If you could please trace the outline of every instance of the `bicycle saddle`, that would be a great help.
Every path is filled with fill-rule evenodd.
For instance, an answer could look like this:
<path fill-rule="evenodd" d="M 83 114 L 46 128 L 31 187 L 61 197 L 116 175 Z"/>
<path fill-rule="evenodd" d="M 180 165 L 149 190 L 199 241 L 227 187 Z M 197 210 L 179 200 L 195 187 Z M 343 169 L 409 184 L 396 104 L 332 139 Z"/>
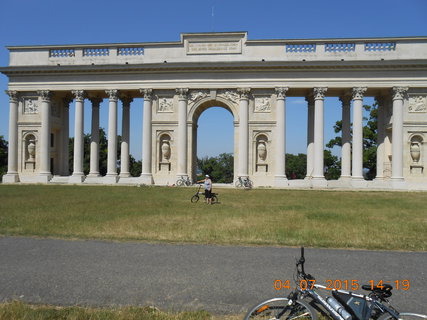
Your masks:
<path fill-rule="evenodd" d="M 390 284 L 384 284 L 381 286 L 377 286 L 373 287 L 370 285 L 362 285 L 362 289 L 364 290 L 371 291 L 374 293 L 386 298 L 390 297 L 392 294 L 392 292 L 391 292 L 393 288 Z"/>

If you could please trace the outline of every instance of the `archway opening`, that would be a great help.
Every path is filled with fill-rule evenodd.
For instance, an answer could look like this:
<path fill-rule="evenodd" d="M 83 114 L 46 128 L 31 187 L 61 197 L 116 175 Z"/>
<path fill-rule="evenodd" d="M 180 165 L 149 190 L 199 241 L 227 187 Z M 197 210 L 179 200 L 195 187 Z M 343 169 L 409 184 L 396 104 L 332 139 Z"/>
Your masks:
<path fill-rule="evenodd" d="M 233 115 L 228 106 L 217 103 L 214 105 L 203 105 L 198 108 L 193 117 L 193 135 L 194 139 L 193 144 L 193 169 L 193 179 L 201 179 L 204 174 L 209 174 L 214 182 L 219 183 L 232 183 L 234 176 L 234 140 L 235 132 Z"/>

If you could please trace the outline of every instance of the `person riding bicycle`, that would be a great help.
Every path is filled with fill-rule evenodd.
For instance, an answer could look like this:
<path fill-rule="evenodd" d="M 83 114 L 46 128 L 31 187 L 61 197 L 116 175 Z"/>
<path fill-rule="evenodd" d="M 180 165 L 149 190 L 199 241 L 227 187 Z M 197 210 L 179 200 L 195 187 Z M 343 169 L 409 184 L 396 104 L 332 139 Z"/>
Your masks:
<path fill-rule="evenodd" d="M 208 204 L 212 204 L 212 182 L 209 176 L 210 175 L 205 175 L 205 179 L 203 180 L 198 181 L 198 183 L 203 182 L 204 182 L 205 193 L 206 203 Z"/>

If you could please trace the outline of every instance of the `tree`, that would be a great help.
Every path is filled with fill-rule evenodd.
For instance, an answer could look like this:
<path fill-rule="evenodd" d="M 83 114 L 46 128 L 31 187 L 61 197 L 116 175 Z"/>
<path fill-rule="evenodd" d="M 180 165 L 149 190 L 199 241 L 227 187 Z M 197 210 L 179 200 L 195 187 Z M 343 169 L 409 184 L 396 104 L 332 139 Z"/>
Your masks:
<path fill-rule="evenodd" d="M 207 174 L 211 177 L 214 182 L 223 183 L 232 183 L 234 176 L 234 158 L 233 154 L 229 153 L 223 153 L 216 157 L 205 157 L 201 159 L 197 159 L 197 166 L 199 170 L 203 173 L 203 175 Z"/>
<path fill-rule="evenodd" d="M 5 174 L 7 173 L 8 151 L 8 143 L 4 138 L 3 136 L 0 136 L 0 177 Z"/>
<path fill-rule="evenodd" d="M 301 153 L 297 155 L 291 154 L 286 154 L 285 161 L 286 159 L 286 176 L 291 179 L 304 179 L 306 175 L 306 168 L 307 158 L 306 154 L 301 154 Z"/>
<path fill-rule="evenodd" d="M 376 162 L 377 140 L 377 131 L 378 109 L 378 105 L 376 101 L 372 106 L 368 105 L 364 105 L 364 109 L 369 112 L 369 118 L 364 118 L 366 124 L 363 128 L 363 166 L 366 170 L 366 175 L 367 179 L 371 179 L 375 178 L 376 174 Z M 335 146 L 342 146 L 342 141 L 341 136 L 337 136 L 329 141 L 327 145 L 325 145 L 329 148 L 333 148 Z M 334 131 L 338 134 L 338 133 L 342 132 L 342 121 L 337 121 L 334 127 Z"/>

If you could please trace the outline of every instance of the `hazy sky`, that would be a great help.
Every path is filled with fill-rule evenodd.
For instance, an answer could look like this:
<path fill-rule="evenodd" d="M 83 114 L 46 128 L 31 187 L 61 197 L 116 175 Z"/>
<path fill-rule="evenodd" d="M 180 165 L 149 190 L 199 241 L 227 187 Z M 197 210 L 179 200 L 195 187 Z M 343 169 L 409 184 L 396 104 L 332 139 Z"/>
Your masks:
<path fill-rule="evenodd" d="M 0 66 L 8 66 L 8 52 L 5 45 L 18 45 L 142 42 L 179 41 L 181 32 L 248 31 L 248 39 L 335 38 L 360 37 L 427 36 L 427 0 L 359 0 L 355 1 L 337 0 L 310 1 L 296 0 L 233 1 L 229 0 L 166 1 L 124 0 L 119 1 L 77 0 L 70 1 L 56 0 L 0 0 Z M 224 108 L 210 108 L 202 114 L 199 121 L 198 156 L 215 155 L 224 152 L 233 152 L 233 117 Z M 287 153 L 305 153 L 307 108 L 303 98 L 287 98 Z M 142 129 L 142 99 L 135 99 L 131 107 L 131 152 L 137 159 L 141 159 Z M 340 105 L 337 98 L 327 98 L 325 106 L 325 143 L 334 136 L 332 125 L 341 117 Z M 8 97 L 4 92 L 7 88 L 7 76 L 0 75 L 0 134 L 8 138 Z M 107 128 L 107 110 L 107 99 L 101 107 L 101 126 Z M 85 107 L 85 133 L 90 131 L 90 107 Z M 73 131 L 74 107 L 70 111 L 70 131 Z M 365 102 L 372 103 L 372 99 L 367 98 Z M 119 118 L 119 133 L 121 128 Z"/>

